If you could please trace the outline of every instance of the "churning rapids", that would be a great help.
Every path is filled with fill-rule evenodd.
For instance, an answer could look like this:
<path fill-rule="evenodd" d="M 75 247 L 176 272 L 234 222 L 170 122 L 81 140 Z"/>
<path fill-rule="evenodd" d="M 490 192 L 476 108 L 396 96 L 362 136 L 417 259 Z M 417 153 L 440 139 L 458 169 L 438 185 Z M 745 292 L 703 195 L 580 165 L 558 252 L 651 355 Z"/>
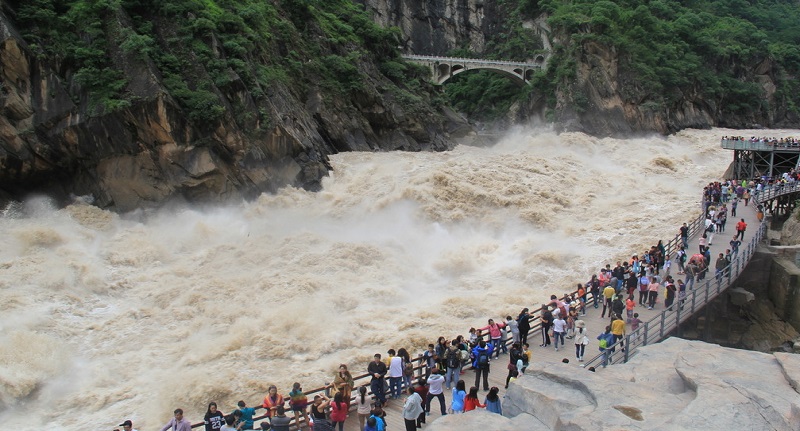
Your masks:
<path fill-rule="evenodd" d="M 331 158 L 334 170 L 318 194 L 290 188 L 240 205 L 210 209 L 184 208 L 118 215 L 83 204 L 58 209 L 41 197 L 7 208 L 0 222 L 4 245 L 0 251 L 0 419 L 6 429 L 29 430 L 51 428 L 74 430 L 109 429 L 128 418 L 140 429 L 154 429 L 169 420 L 173 408 L 183 407 L 192 423 L 200 420 L 209 400 L 217 401 L 224 412 L 230 412 L 239 398 L 256 405 L 273 383 L 285 394 L 295 380 L 308 389 L 330 381 L 338 363 L 349 363 L 354 374 L 362 373 L 373 353 L 406 346 L 414 355 L 439 335 L 466 334 L 468 328 L 538 304 L 550 294 L 568 292 L 600 265 L 644 250 L 661 238 L 672 238 L 680 224 L 697 215 L 701 186 L 722 176 L 733 154 L 718 147 L 722 135 L 798 136 L 798 130 L 740 131 L 717 129 L 684 131 L 669 137 L 624 140 L 528 130 L 511 133 L 491 148 L 462 146 L 445 153 L 342 153 Z"/>

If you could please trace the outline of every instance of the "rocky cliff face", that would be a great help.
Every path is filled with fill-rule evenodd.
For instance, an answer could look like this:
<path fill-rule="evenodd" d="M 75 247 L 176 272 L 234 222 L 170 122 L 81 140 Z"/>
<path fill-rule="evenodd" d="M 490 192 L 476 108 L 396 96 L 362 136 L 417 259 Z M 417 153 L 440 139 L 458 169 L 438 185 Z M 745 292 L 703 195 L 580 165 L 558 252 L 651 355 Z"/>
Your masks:
<path fill-rule="evenodd" d="M 615 49 L 594 41 L 586 41 L 575 49 L 575 77 L 569 82 L 564 82 L 550 94 L 532 93 L 527 103 L 514 107 L 508 116 L 510 120 L 521 123 L 546 120 L 555 122 L 559 130 L 580 131 L 596 135 L 625 135 L 658 132 L 666 135 L 685 128 L 729 127 L 734 128 L 797 127 L 800 123 L 798 115 L 788 111 L 776 97 L 777 67 L 769 58 L 757 64 L 736 66 L 746 70 L 747 81 L 757 83 L 764 92 L 763 102 L 771 108 L 763 114 L 734 115 L 724 110 L 720 101 L 704 99 L 697 91 L 680 94 L 675 103 L 667 106 L 647 102 L 662 95 L 643 94 L 636 77 L 620 68 L 620 59 Z M 517 12 L 512 5 L 480 0 L 440 0 L 425 2 L 402 0 L 379 1 L 375 0 L 358 0 L 367 7 L 376 22 L 384 26 L 397 26 L 402 32 L 405 51 L 425 55 L 447 55 L 450 50 L 467 48 L 477 56 L 488 56 L 487 47 L 507 37 L 514 30 L 508 26 Z M 525 43 L 533 59 L 535 50 L 550 49 L 557 44 L 568 46 L 574 43 L 547 24 L 547 15 L 543 14 L 536 19 L 522 21 L 522 27 L 532 30 L 533 38 Z"/>
<path fill-rule="evenodd" d="M 552 430 L 682 430 L 695 429 L 729 431 L 736 430 L 800 430 L 800 355 L 784 353 L 769 354 L 725 348 L 700 342 L 670 338 L 660 343 L 643 348 L 626 364 L 614 365 L 593 373 L 572 364 L 536 364 L 510 386 L 503 401 L 504 416 L 479 412 L 445 416 L 427 427 L 431 431 L 456 429 L 463 430 L 522 430 L 529 431 Z"/>
<path fill-rule="evenodd" d="M 481 0 L 438 0 L 425 2 L 401 0 L 357 0 L 368 8 L 375 21 L 384 27 L 397 26 L 403 35 L 403 48 L 410 52 L 427 55 L 444 55 L 456 48 L 466 47 L 472 51 L 480 53 L 484 51 L 487 38 L 499 30 L 502 16 L 498 9 L 496 2 Z"/>
<path fill-rule="evenodd" d="M 452 146 L 447 127 L 464 123 L 427 107 L 411 110 L 390 91 L 394 85 L 367 60 L 356 66 L 370 79 L 348 99 L 333 97 L 314 87 L 300 96 L 280 82 L 258 90 L 265 95 L 257 98 L 235 71 L 229 69 L 230 83 L 211 89 L 225 110 L 221 120 L 209 123 L 193 122 L 162 83 L 162 76 L 152 62 L 139 59 L 117 48 L 112 51 L 113 66 L 124 74 L 130 106 L 112 111 L 90 110 L 87 92 L 74 80 L 74 70 L 60 59 L 36 57 L 11 20 L 14 11 L 0 1 L 0 80 L 0 200 L 20 197 L 35 191 L 57 194 L 92 195 L 97 205 L 125 211 L 175 198 L 197 201 L 216 201 L 251 196 L 287 185 L 316 189 L 330 168 L 327 156 L 342 151 L 402 150 L 444 150 Z M 131 23 L 123 11 L 117 10 L 113 24 L 124 28 Z M 205 73 L 204 64 L 192 64 L 200 77 Z M 161 32 L 168 35 L 173 30 L 162 28 Z"/>

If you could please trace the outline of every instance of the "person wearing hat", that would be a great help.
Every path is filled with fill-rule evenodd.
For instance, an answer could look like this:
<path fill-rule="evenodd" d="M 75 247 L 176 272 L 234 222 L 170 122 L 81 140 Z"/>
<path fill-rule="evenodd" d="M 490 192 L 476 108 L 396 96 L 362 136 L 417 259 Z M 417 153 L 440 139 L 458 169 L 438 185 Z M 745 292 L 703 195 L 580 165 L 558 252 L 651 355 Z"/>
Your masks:
<path fill-rule="evenodd" d="M 137 430 L 132 428 L 132 424 L 131 420 L 125 420 L 124 422 L 118 425 L 118 426 L 123 427 L 123 430 L 126 431 L 137 431 Z"/>
<path fill-rule="evenodd" d="M 579 362 L 583 362 L 584 358 L 583 360 L 586 345 L 588 345 L 589 341 L 587 334 L 585 321 L 581 320 L 577 320 L 575 323 L 575 334 L 574 341 L 575 345 L 576 357 Z"/>

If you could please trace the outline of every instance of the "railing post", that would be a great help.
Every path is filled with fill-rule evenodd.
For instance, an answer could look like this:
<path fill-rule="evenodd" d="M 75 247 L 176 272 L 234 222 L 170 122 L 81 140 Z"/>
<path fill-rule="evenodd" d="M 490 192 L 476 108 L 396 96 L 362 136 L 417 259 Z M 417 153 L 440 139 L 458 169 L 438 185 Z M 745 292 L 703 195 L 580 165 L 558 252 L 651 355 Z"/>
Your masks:
<path fill-rule="evenodd" d="M 667 313 L 663 312 L 662 312 L 660 316 L 661 316 L 661 319 L 659 331 L 659 339 L 663 339 L 664 337 L 665 318 L 666 318 L 665 314 Z"/>
<path fill-rule="evenodd" d="M 645 323 L 643 333 L 643 346 L 646 346 L 648 343 L 649 328 L 649 324 L 650 322 L 649 321 Z"/>
<path fill-rule="evenodd" d="M 676 309 L 676 334 L 679 338 L 680 336 L 681 313 L 681 311 L 683 307 L 683 303 L 679 301 L 679 302 Z"/>
<path fill-rule="evenodd" d="M 630 339 L 630 334 L 626 334 L 625 337 L 625 347 L 623 348 L 624 356 L 624 360 L 623 358 L 624 363 L 627 363 L 628 361 L 631 348 Z"/>
<path fill-rule="evenodd" d="M 694 289 L 692 290 L 691 307 L 691 314 L 694 314 L 696 310 L 696 302 L 697 294 L 698 290 Z"/>

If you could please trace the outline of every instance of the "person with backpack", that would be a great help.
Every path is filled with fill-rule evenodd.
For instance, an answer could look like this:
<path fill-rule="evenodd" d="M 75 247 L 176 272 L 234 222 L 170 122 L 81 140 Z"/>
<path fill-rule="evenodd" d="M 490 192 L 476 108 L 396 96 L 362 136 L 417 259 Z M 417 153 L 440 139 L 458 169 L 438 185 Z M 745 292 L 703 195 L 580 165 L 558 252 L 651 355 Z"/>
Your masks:
<path fill-rule="evenodd" d="M 513 343 L 510 351 L 508 369 L 509 372 L 506 381 L 505 388 L 507 389 L 510 378 L 513 371 L 519 371 L 519 367 L 523 362 L 523 353 L 519 344 L 520 343 Z"/>
<path fill-rule="evenodd" d="M 483 384 L 484 390 L 489 390 L 488 378 L 488 374 L 490 370 L 490 359 L 492 352 L 492 348 L 491 344 L 487 344 L 485 341 L 481 340 L 478 345 L 474 348 L 472 352 L 474 359 L 474 361 L 472 365 L 475 370 L 475 386 L 480 386 L 481 375 L 483 378 Z"/>
<path fill-rule="evenodd" d="M 678 274 L 682 276 L 685 272 L 685 265 L 687 258 L 687 254 L 684 248 L 682 246 L 676 254 L 676 260 L 678 264 L 679 271 Z"/>
<path fill-rule="evenodd" d="M 611 326 L 606 326 L 605 331 L 596 337 L 599 341 L 599 350 L 602 354 L 601 365 L 605 368 L 607 365 L 609 352 L 608 347 L 613 344 L 614 337 L 611 333 Z"/>
<path fill-rule="evenodd" d="M 447 351 L 445 363 L 447 368 L 445 378 L 445 384 L 448 391 L 458 383 L 461 367 L 461 356 L 457 340 L 453 340 Z"/>

